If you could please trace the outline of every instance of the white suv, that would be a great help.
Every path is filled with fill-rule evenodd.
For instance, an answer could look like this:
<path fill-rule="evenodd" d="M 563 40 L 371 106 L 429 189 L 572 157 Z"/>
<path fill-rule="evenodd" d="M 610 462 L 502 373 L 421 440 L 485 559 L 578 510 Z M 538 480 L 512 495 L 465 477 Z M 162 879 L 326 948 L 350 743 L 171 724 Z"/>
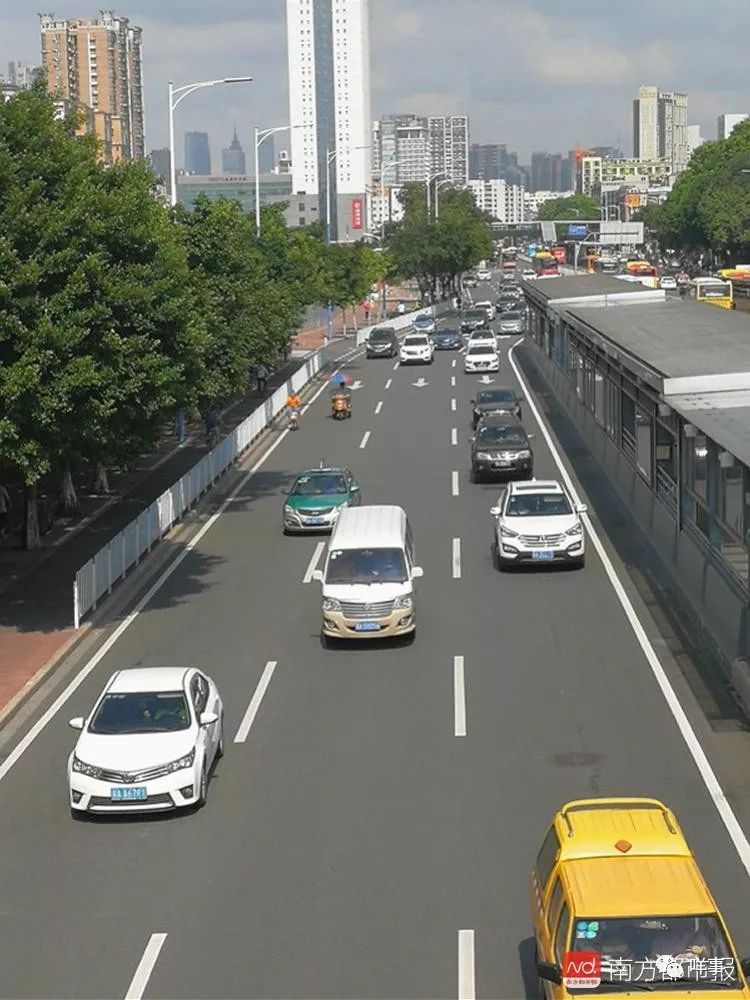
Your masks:
<path fill-rule="evenodd" d="M 408 334 L 402 341 L 399 354 L 400 364 L 417 363 L 421 363 L 432 364 L 434 348 L 430 337 L 425 334 L 415 334 Z"/>
<path fill-rule="evenodd" d="M 512 482 L 504 489 L 491 513 L 495 518 L 495 554 L 500 569 L 524 562 L 563 562 L 583 567 L 585 560 L 585 539 L 581 516 L 587 509 L 585 505 L 575 504 L 561 484 L 555 481 L 541 481 L 533 480 Z"/>
<path fill-rule="evenodd" d="M 500 360 L 495 346 L 486 342 L 482 342 L 478 344 L 472 342 L 468 346 L 464 358 L 464 373 L 485 372 L 499 372 Z"/>

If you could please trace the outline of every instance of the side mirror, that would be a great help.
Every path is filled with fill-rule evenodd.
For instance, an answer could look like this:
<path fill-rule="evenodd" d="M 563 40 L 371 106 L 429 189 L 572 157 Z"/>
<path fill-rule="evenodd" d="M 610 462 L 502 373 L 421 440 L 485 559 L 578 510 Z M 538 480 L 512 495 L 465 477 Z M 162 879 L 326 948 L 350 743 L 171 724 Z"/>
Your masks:
<path fill-rule="evenodd" d="M 550 982 L 557 985 L 561 985 L 562 981 L 562 977 L 560 967 L 555 963 L 541 961 L 537 963 L 537 974 L 539 978 Z"/>
<path fill-rule="evenodd" d="M 412 579 L 418 579 L 424 577 L 424 571 L 422 567 L 416 566 L 412 568 Z"/>
<path fill-rule="evenodd" d="M 529 439 L 529 440 L 533 440 L 536 436 L 537 435 L 533 432 L 527 435 Z"/>
<path fill-rule="evenodd" d="M 323 583 L 323 572 L 317 569 L 312 572 L 311 577 L 312 580 L 318 582 Z"/>
<path fill-rule="evenodd" d="M 581 514 L 586 513 L 588 509 L 586 504 L 576 504 L 575 507 L 576 513 Z"/>
<path fill-rule="evenodd" d="M 69 726 L 74 729 L 80 731 L 84 729 L 85 719 L 82 717 L 77 717 L 69 720 Z"/>
<path fill-rule="evenodd" d="M 490 510 L 491 515 L 495 517 L 499 516 L 501 512 L 500 507 L 496 506 L 493 506 Z"/>
<path fill-rule="evenodd" d="M 199 722 L 201 726 L 208 726 L 213 724 L 217 722 L 219 719 L 218 713 L 208 711 L 201 713 Z"/>
<path fill-rule="evenodd" d="M 356 493 L 360 491 L 360 485 L 356 483 L 352 483 L 350 489 L 351 487 L 351 492 Z"/>

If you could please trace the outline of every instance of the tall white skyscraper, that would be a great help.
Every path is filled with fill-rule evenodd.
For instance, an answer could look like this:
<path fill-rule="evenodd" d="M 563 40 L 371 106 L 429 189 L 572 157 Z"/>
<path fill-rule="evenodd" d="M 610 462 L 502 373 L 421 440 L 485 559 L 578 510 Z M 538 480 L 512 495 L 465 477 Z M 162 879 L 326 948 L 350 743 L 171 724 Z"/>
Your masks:
<path fill-rule="evenodd" d="M 327 152 L 336 152 L 330 164 L 332 239 L 359 238 L 365 225 L 363 208 L 372 174 L 372 132 L 370 86 L 369 0 L 287 0 L 287 27 L 290 105 L 290 124 L 307 126 L 293 129 L 291 135 L 293 191 L 319 195 L 321 219 L 326 217 Z"/>
<path fill-rule="evenodd" d="M 689 158 L 687 94 L 675 92 L 660 92 L 656 86 L 640 86 L 638 99 L 633 102 L 633 153 L 636 160 L 646 161 L 663 160 L 670 164 L 673 173 L 676 177 L 686 168 Z"/>
<path fill-rule="evenodd" d="M 633 103 L 633 154 L 635 159 L 646 160 L 655 160 L 659 157 L 658 130 L 658 88 L 654 86 L 643 86 L 639 86 L 639 97 Z"/>
<path fill-rule="evenodd" d="M 735 113 L 733 114 L 723 114 L 718 117 L 717 139 L 722 140 L 727 139 L 737 124 L 747 119 L 749 115 L 742 113 Z"/>

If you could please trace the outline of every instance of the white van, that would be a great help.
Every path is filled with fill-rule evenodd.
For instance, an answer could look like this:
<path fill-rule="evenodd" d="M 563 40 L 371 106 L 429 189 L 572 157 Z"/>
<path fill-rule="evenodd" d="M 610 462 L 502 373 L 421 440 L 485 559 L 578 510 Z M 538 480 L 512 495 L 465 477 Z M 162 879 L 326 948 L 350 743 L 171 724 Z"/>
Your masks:
<path fill-rule="evenodd" d="M 342 511 L 330 539 L 324 569 L 315 571 L 312 578 L 322 583 L 322 631 L 324 638 L 357 639 L 392 637 L 414 633 L 416 625 L 413 581 L 423 576 L 423 570 L 415 564 L 415 553 L 413 537 L 405 511 L 396 505 L 350 507 Z"/>

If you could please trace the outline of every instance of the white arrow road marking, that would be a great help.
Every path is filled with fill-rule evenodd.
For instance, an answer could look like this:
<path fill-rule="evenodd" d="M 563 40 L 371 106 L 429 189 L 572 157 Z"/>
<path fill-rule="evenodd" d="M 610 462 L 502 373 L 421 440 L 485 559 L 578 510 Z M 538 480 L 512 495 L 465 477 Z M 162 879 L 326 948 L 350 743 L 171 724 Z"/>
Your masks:
<path fill-rule="evenodd" d="M 487 374 L 476 380 L 481 384 L 488 385 L 494 383 L 495 380 L 490 378 Z"/>
<path fill-rule="evenodd" d="M 418 381 L 412 384 L 412 385 L 419 388 L 425 387 L 430 384 L 422 377 Z"/>
<path fill-rule="evenodd" d="M 363 387 L 363 383 L 360 379 L 355 381 L 349 387 L 350 391 L 355 391 Z"/>
<path fill-rule="evenodd" d="M 167 937 L 167 933 L 155 933 L 151 936 L 126 994 L 125 1000 L 141 1000 L 145 991 L 162 948 Z"/>

